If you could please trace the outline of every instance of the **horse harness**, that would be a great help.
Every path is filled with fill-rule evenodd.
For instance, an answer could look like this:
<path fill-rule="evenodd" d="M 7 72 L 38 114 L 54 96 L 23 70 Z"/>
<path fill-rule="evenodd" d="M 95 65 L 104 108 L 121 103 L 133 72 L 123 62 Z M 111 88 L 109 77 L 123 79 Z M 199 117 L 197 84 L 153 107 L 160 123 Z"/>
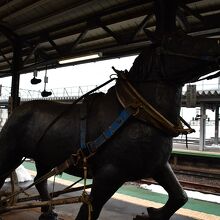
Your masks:
<path fill-rule="evenodd" d="M 169 136 L 175 137 L 180 134 L 184 134 L 186 135 L 196 131 L 189 126 L 189 125 L 185 120 L 179 117 L 178 125 L 175 125 L 172 123 L 143 98 L 127 79 L 123 71 L 117 71 L 118 77 L 115 88 L 118 101 L 122 105 L 123 109 L 118 116 L 107 129 L 93 141 L 86 142 L 86 114 L 87 116 L 86 102 L 81 104 L 80 139 L 80 149 L 85 157 L 92 155 L 108 140 L 125 124 L 128 119 L 132 116 L 144 122 L 157 128 Z M 188 128 L 183 128 L 183 123 Z"/>

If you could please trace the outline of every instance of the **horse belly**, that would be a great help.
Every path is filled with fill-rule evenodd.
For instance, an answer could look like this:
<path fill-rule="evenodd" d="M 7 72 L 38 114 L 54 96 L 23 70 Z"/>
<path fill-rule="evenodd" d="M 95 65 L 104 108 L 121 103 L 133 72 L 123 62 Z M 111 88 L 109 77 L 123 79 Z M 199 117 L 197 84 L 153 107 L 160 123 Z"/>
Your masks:
<path fill-rule="evenodd" d="M 156 169 L 166 163 L 169 159 L 172 148 L 172 139 L 160 133 L 158 130 L 136 120 L 133 122 L 129 123 L 120 131 L 98 151 L 93 162 L 97 170 L 100 166 L 107 166 L 110 164 L 116 168 L 120 174 L 122 176 L 127 180 L 125 181 L 136 180 L 145 177 L 150 177 Z"/>

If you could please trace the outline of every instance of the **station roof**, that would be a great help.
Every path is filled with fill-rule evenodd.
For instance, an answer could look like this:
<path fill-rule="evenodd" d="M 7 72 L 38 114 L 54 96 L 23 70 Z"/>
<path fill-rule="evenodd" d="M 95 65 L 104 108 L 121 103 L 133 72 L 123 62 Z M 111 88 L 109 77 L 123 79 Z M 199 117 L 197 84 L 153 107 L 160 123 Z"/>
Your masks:
<path fill-rule="evenodd" d="M 21 46 L 22 50 L 21 54 L 23 66 L 19 73 L 26 73 L 38 69 L 53 68 L 61 66 L 58 61 L 67 58 L 97 53 L 102 56 L 93 60 L 107 59 L 129 55 L 136 54 L 145 46 L 151 43 L 142 28 L 146 28 L 151 31 L 155 31 L 154 0 L 48 0 L 2 0 L 0 3 L 0 77 L 11 76 L 11 71 L 13 52 L 12 42 Z M 220 16 L 220 0 L 182 0 L 179 6 L 177 14 L 177 24 L 189 34 L 195 36 L 220 37 L 220 28 L 219 24 Z"/>

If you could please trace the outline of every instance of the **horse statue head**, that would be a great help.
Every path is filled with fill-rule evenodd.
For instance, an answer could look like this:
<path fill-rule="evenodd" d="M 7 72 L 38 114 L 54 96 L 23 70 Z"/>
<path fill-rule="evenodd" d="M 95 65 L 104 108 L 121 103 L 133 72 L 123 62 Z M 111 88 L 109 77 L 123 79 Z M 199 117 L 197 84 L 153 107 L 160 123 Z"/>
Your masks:
<path fill-rule="evenodd" d="M 214 71 L 219 70 L 220 66 L 220 39 L 198 37 L 194 37 L 187 35 L 181 31 L 176 32 L 168 35 L 165 35 L 161 38 L 157 38 L 155 33 L 154 43 L 151 46 L 144 49 L 136 59 L 132 67 L 129 72 L 128 77 L 129 78 L 135 81 L 148 81 L 157 80 L 169 82 L 178 85 L 183 85 L 187 83 L 197 81 L 200 77 L 208 74 Z"/>

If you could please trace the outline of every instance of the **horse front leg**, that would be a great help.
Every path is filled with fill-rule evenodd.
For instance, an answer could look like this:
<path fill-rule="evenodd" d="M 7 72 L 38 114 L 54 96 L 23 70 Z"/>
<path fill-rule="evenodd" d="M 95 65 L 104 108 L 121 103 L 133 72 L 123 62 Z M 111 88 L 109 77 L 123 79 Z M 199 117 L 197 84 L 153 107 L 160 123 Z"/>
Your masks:
<path fill-rule="evenodd" d="M 164 206 L 158 209 L 152 208 L 148 208 L 148 212 L 150 219 L 155 220 L 167 220 L 180 208 L 188 201 L 188 198 L 185 192 L 182 188 L 173 171 L 169 164 L 168 163 L 164 165 L 166 166 L 161 167 L 157 173 L 153 176 L 153 179 L 157 181 L 167 192 L 169 197 L 168 200 Z"/>
<path fill-rule="evenodd" d="M 89 220 L 87 219 L 95 220 L 99 217 L 101 210 L 104 205 L 112 196 L 118 189 L 123 183 L 121 179 L 121 175 L 119 175 L 115 168 L 111 166 L 106 166 L 108 167 L 101 168 L 96 174 L 93 179 L 93 182 L 91 192 L 89 197 L 90 199 L 92 209 L 91 213 L 89 213 L 88 205 L 84 203 L 81 207 L 79 212 L 75 220 Z M 89 217 L 90 214 L 90 218 Z"/>

